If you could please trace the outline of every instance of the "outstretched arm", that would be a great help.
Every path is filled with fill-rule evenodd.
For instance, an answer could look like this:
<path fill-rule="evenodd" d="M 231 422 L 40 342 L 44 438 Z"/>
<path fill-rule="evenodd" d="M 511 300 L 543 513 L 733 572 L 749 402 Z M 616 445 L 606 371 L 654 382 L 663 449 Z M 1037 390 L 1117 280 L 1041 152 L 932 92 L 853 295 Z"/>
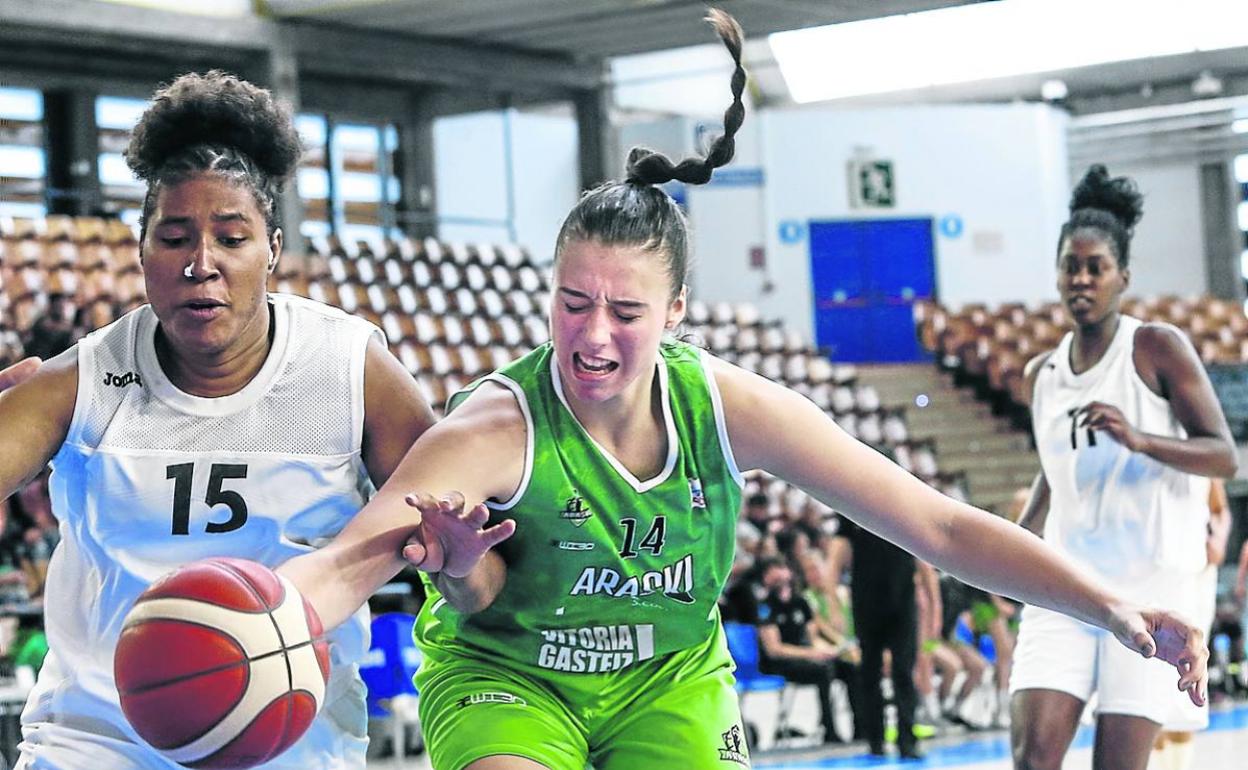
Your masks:
<path fill-rule="evenodd" d="M 1113 632 L 1124 644 L 1147 656 L 1158 653 L 1181 669 L 1180 685 L 1203 704 L 1207 655 L 1202 632 L 1162 611 L 1141 611 L 1125 603 L 1036 536 L 1002 519 L 942 495 L 871 449 L 851 438 L 809 400 L 776 384 L 720 361 L 713 367 L 721 389 L 730 438 L 741 469 L 762 468 L 795 484 L 836 510 L 846 512 L 869 529 L 972 585 L 1062 612 Z"/>
<path fill-rule="evenodd" d="M 525 463 L 526 427 L 515 398 L 503 388 L 486 383 L 450 416 L 423 433 L 376 495 L 327 547 L 289 561 L 277 570 L 290 579 L 316 610 L 327 628 L 338 626 L 408 562 L 429 573 L 441 575 L 434 580 L 450 601 L 466 611 L 479 610 L 490 603 L 501 589 L 505 569 L 501 558 L 489 549 L 514 532 L 514 523 L 506 521 L 486 529 L 479 504 L 488 499 L 509 499 L 519 486 Z"/>

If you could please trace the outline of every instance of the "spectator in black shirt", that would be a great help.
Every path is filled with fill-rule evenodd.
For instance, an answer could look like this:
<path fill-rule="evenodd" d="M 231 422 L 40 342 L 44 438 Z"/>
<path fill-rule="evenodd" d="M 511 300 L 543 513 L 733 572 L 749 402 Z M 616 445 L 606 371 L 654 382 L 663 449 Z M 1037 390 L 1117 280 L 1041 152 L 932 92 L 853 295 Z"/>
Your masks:
<path fill-rule="evenodd" d="M 846 742 L 835 730 L 831 690 L 831 682 L 840 678 L 848 689 L 851 707 L 855 712 L 855 733 L 858 729 L 858 706 L 861 702 L 856 668 L 840 657 L 843 650 L 826 643 L 814 631 L 815 614 L 806 600 L 795 590 L 792 572 L 783 559 L 771 559 L 763 563 L 760 574 L 766 597 L 758 607 L 757 620 L 760 643 L 760 670 L 764 673 L 779 675 L 792 682 L 816 685 L 818 689 L 825 742 Z"/>
<path fill-rule="evenodd" d="M 915 594 L 915 561 L 912 555 L 866 530 L 844 517 L 840 517 L 837 537 L 846 539 L 852 550 L 851 587 L 851 606 L 862 657 L 860 668 L 863 699 L 863 732 L 872 754 L 884 754 L 884 703 L 880 687 L 883 671 L 883 650 L 890 649 L 892 657 L 892 680 L 898 716 L 898 748 L 903 758 L 916 758 L 922 756 L 913 732 L 917 695 L 913 677 L 917 648 L 917 612 Z M 840 573 L 839 565 L 833 565 L 833 569 Z"/>

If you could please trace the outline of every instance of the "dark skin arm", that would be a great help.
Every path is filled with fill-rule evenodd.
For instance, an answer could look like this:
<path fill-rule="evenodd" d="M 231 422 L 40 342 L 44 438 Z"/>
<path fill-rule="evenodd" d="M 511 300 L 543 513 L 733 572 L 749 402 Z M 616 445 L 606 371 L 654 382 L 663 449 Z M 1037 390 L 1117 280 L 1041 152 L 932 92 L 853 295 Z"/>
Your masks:
<path fill-rule="evenodd" d="M 1105 432 L 1131 451 L 1144 454 L 1175 469 L 1198 475 L 1227 479 L 1237 472 L 1238 460 L 1231 434 L 1211 384 L 1194 348 L 1183 334 L 1169 324 L 1149 323 L 1136 330 L 1134 360 L 1137 373 L 1152 392 L 1168 400 L 1176 417 L 1188 434 L 1186 440 L 1144 433 L 1130 425 L 1118 407 L 1096 401 L 1084 407 L 1081 426 Z"/>
<path fill-rule="evenodd" d="M 0 500 L 5 499 L 35 478 L 59 449 L 66 437 L 73 415 L 77 393 L 77 348 L 73 347 L 40 366 L 38 359 L 31 359 L 4 370 L 5 389 L 0 394 Z"/>
<path fill-rule="evenodd" d="M 1225 559 L 1232 523 L 1225 487 L 1221 479 L 1213 479 L 1210 491 L 1210 518 L 1206 543 L 1207 560 L 1209 565 L 1220 566 Z"/>
<path fill-rule="evenodd" d="M 1050 489 L 1047 479 L 1042 468 L 1037 474 L 1032 484 L 1029 497 L 1017 521 L 1018 525 L 1038 536 L 1042 537 L 1045 523 L 1049 511 Z M 1048 351 L 1033 358 L 1026 366 L 1024 372 L 1026 384 L 1025 391 L 1030 399 L 1033 392 L 1038 373 L 1054 352 Z"/>
<path fill-rule="evenodd" d="M 32 356 L 22 360 L 0 371 L 0 392 L 15 386 L 31 377 L 41 364 L 41 359 Z"/>
<path fill-rule="evenodd" d="M 396 469 L 408 450 L 424 432 L 437 420 L 415 381 L 401 364 L 377 338 L 369 339 L 365 362 L 364 385 L 365 406 L 363 443 L 362 450 L 364 463 L 375 487 L 380 488 Z"/>

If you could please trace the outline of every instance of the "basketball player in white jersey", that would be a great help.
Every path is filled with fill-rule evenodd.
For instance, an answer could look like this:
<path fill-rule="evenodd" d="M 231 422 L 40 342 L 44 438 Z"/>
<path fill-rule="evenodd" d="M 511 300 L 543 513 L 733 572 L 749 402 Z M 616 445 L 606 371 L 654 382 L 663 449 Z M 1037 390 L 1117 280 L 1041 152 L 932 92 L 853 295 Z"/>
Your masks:
<path fill-rule="evenodd" d="M 24 710 L 20 769 L 177 768 L 138 739 L 119 709 L 112 673 L 113 652 L 125 612 L 151 581 L 183 563 L 209 556 L 234 555 L 274 566 L 317 547 L 343 528 L 395 468 L 409 446 L 434 421 L 431 412 L 406 370 L 386 350 L 378 330 L 367 322 L 305 299 L 266 293 L 266 280 L 280 257 L 284 238 L 275 218 L 281 183 L 295 169 L 300 145 L 289 114 L 267 92 L 226 74 L 186 75 L 159 91 L 134 131 L 126 160 L 148 187 L 142 215 L 141 254 L 149 303 L 86 338 L 30 375 L 28 363 L 5 371 L 6 381 L 28 380 L 0 394 L 0 499 L 7 497 L 52 460 L 51 495 L 63 537 L 49 568 L 45 613 L 50 652 Z M 363 768 L 366 740 L 364 691 L 355 664 L 366 648 L 366 611 L 350 618 L 333 632 L 333 669 L 323 710 L 305 737 L 265 768 Z"/>
<path fill-rule="evenodd" d="M 1054 351 L 1039 356 L 1028 365 L 1034 433 L 1042 465 L 1020 522 L 1078 561 L 1129 600 L 1153 602 L 1187 612 L 1199 573 L 1205 565 L 1208 477 L 1231 477 L 1238 465 L 1232 438 L 1209 380 L 1191 344 L 1181 332 L 1168 324 L 1145 323 L 1119 313 L 1120 298 L 1129 284 L 1129 241 L 1141 213 L 1141 196 L 1130 179 L 1109 177 L 1103 165 L 1093 165 L 1072 194 L 1071 217 L 1059 235 L 1057 287 L 1075 326 Z M 1017 769 L 1059 768 L 1090 696 L 1097 694 L 1097 724 L 1093 763 L 1096 769 L 1144 770 L 1157 732 L 1181 697 L 1166 666 L 1122 652 L 1112 638 L 1082 622 L 1030 605 L 1024 610 L 1011 684 L 1013 754 Z"/>

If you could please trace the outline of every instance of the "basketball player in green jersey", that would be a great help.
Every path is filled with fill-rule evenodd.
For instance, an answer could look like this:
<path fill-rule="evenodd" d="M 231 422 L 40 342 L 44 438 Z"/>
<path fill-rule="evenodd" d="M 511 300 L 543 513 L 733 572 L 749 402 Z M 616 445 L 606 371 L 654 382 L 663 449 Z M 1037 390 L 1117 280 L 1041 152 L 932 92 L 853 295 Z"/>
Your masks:
<path fill-rule="evenodd" d="M 423 724 L 435 770 L 583 770 L 588 760 L 598 770 L 651 768 L 726 769 L 750 766 L 716 602 L 731 567 L 743 469 L 761 468 L 787 479 L 876 532 L 973 585 L 1062 611 L 1113 631 L 1126 646 L 1173 663 L 1193 701 L 1204 701 L 1207 654 L 1200 631 L 1165 611 L 1129 606 L 1079 572 L 1038 538 L 1003 520 L 943 496 L 845 433 L 809 399 L 684 344 L 663 340 L 682 320 L 686 302 L 687 223 L 678 206 L 655 185 L 671 180 L 704 184 L 733 154 L 733 136 L 743 120 L 740 28 L 724 13 L 712 13 L 715 27 L 737 62 L 724 134 L 705 157 L 674 164 L 644 149 L 630 153 L 626 180 L 589 191 L 567 217 L 557 241 L 551 316 L 552 341 L 454 398 L 452 414 L 421 436 L 387 484 L 330 545 L 281 567 L 332 628 L 409 561 L 424 571 L 432 588 L 415 632 L 426 657 L 418 676 Z"/>

